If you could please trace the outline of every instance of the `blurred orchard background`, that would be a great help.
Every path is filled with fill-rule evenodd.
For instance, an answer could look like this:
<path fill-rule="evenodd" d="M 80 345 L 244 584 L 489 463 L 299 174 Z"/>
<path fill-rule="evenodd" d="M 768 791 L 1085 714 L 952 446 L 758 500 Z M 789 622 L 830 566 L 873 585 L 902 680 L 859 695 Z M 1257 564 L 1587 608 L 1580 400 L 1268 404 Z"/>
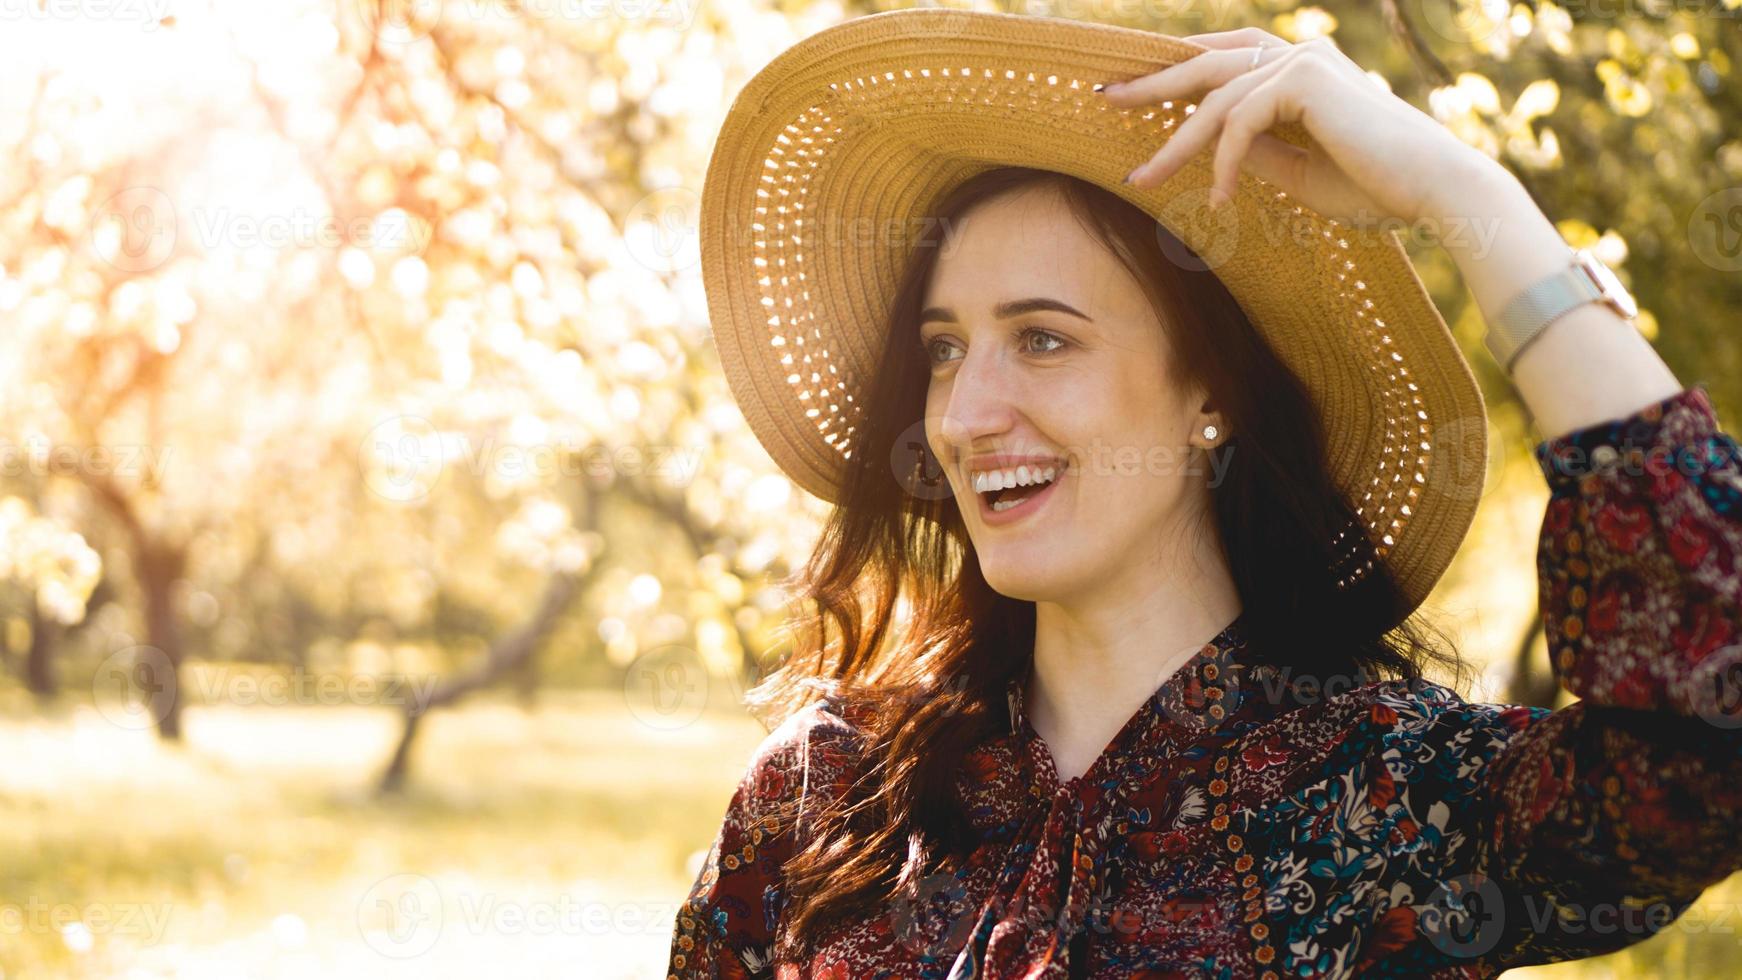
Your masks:
<path fill-rule="evenodd" d="M 803 561 L 823 510 L 771 466 L 730 398 L 711 346 L 694 233 L 701 182 L 720 119 L 746 78 L 792 41 L 881 4 L 674 0 L 285 0 L 9 0 L 0 3 L 0 868 L 0 973 L 7 977 L 660 976 L 674 914 L 763 727 L 736 700 L 782 654 L 783 578 Z M 1270 0 L 1038 0 L 983 8 L 1121 23 L 1181 35 L 1259 24 L 1294 41 L 1327 35 L 1382 81 L 1519 174 L 1572 244 L 1594 247 L 1641 299 L 1641 325 L 1685 382 L 1707 382 L 1728 424 L 1742 399 L 1742 104 L 1738 0 L 1507 4 L 1504 0 L 1379 0 L 1304 6 Z M 1493 451 L 1474 533 L 1427 610 L 1452 628 L 1481 677 L 1470 697 L 1556 705 L 1535 612 L 1533 556 L 1546 490 L 1527 453 L 1537 436 L 1479 343 L 1481 323 L 1450 262 L 1428 242 L 1405 240 L 1489 395 Z M 1719 975 L 1739 954 L 1742 888 L 1712 889 L 1682 926 L 1620 955 L 1527 972 L 1542 976 Z"/>

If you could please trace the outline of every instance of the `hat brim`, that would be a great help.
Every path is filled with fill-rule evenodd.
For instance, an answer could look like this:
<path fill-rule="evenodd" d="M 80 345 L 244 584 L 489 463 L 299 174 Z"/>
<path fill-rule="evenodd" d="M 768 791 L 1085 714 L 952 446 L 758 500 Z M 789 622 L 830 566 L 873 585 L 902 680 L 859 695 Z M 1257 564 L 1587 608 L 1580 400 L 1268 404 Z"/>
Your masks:
<path fill-rule="evenodd" d="M 1155 218 L 1214 270 L 1255 327 L 1310 391 L 1324 423 L 1327 471 L 1359 515 L 1371 554 L 1386 561 L 1414 608 L 1449 566 L 1472 522 L 1486 475 L 1488 423 L 1479 386 L 1394 232 L 1356 231 L 1303 207 L 1262 179 L 1242 172 L 1234 200 L 1208 217 L 1211 153 L 1200 153 L 1159 186 L 1138 190 L 1120 181 L 1154 153 L 1184 116 L 1184 106 L 1114 109 L 1092 86 L 1158 70 L 1208 49 L 1192 42 L 1143 30 L 1029 15 L 920 8 L 858 17 L 803 39 L 774 58 L 738 94 L 721 128 L 705 179 L 700 216 L 700 250 L 715 341 L 729 385 L 756 437 L 783 471 L 808 493 L 835 502 L 858 413 L 860 384 L 874 369 L 898 279 L 922 230 L 915 220 L 946 190 L 982 170 L 1013 164 L 1070 174 L 1115 192 Z M 1305 128 L 1289 123 L 1271 133 L 1300 147 L 1312 144 Z"/>

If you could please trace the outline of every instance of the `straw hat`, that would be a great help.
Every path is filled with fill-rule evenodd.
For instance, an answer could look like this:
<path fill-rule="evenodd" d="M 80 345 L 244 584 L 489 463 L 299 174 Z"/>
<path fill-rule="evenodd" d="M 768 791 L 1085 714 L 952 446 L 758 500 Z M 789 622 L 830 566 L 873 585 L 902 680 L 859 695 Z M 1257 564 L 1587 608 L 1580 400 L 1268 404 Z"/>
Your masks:
<path fill-rule="evenodd" d="M 1156 151 L 1185 116 L 1185 103 L 1115 109 L 1092 86 L 1152 72 L 1208 49 L 1193 42 L 1137 29 L 1016 14 L 921 8 L 861 16 L 812 35 L 776 57 L 740 91 L 725 119 L 708 168 L 701 202 L 700 249 L 715 342 L 732 391 L 757 438 L 784 472 L 810 493 L 834 502 L 862 405 L 856 395 L 876 363 L 889 306 L 927 208 L 952 186 L 986 168 L 1015 165 L 1061 172 L 1109 189 L 1152 215 L 1212 268 L 1271 347 L 1303 379 L 1325 421 L 1328 472 L 1360 516 L 1334 543 L 1348 583 L 1360 578 L 1376 558 L 1388 562 L 1414 609 L 1444 572 L 1471 523 L 1485 476 L 1488 420 L 1473 376 L 1393 231 L 1363 233 L 1298 205 L 1275 186 L 1242 172 L 1234 200 L 1205 219 L 1212 155 L 1202 152 L 1156 188 L 1124 186 L 1122 177 Z M 1305 128 L 1287 123 L 1271 133 L 1297 146 L 1311 145 Z"/>

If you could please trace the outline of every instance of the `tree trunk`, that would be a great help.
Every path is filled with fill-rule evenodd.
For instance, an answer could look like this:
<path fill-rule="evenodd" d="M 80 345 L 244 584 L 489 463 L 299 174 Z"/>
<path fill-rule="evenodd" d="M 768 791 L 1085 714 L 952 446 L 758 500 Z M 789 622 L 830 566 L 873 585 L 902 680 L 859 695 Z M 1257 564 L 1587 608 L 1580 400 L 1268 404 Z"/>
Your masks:
<path fill-rule="evenodd" d="M 31 636 L 24 667 L 24 678 L 27 688 L 38 701 L 48 701 L 58 693 L 58 679 L 54 666 L 54 654 L 64 633 L 62 625 L 43 613 L 33 594 L 31 601 Z"/>
<path fill-rule="evenodd" d="M 513 671 L 511 680 L 517 701 L 522 710 L 529 711 L 536 707 L 538 691 L 542 680 L 538 656 L 531 655 Z"/>
<path fill-rule="evenodd" d="M 139 659 L 133 678 L 144 691 L 161 739 L 178 742 L 182 737 L 178 674 L 184 657 L 179 619 L 173 603 L 173 587 L 184 571 L 188 552 L 184 544 L 166 539 L 150 530 L 126 490 L 106 475 L 83 469 L 77 475 L 121 524 L 128 536 L 135 580 L 143 598 L 146 630 L 145 656 Z M 191 541 L 198 535 L 189 535 L 180 541 Z"/>
<path fill-rule="evenodd" d="M 142 687 L 161 739 L 180 742 L 182 736 L 182 702 L 179 696 L 179 673 L 184 657 L 180 624 L 173 602 L 173 586 L 180 576 L 185 562 L 185 554 L 179 548 L 153 544 L 140 546 L 136 552 L 135 569 L 145 604 L 146 642 L 151 654 L 141 661 L 134 678 Z"/>
<path fill-rule="evenodd" d="M 413 711 L 408 704 L 406 711 L 402 733 L 390 762 L 380 778 L 378 792 L 383 793 L 396 793 L 403 789 L 409 765 L 410 754 L 422 717 L 422 712 Z"/>
<path fill-rule="evenodd" d="M 404 705 L 404 728 L 392 758 L 379 780 L 378 793 L 394 793 L 402 790 L 409 768 L 409 760 L 422 716 L 433 710 L 455 703 L 476 690 L 488 686 L 522 665 L 533 656 L 579 589 L 581 581 L 571 574 L 558 572 L 547 582 L 541 603 L 525 623 L 491 647 L 482 662 L 440 684 L 422 705 L 411 699 Z"/>

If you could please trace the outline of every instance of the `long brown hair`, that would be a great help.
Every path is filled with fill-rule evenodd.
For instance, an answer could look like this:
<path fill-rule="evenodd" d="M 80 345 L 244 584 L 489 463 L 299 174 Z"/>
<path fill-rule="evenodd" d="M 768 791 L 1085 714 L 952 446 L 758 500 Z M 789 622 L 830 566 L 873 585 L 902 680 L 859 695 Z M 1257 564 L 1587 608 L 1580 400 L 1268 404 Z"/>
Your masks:
<path fill-rule="evenodd" d="M 863 737 L 860 776 L 809 816 L 805 843 L 785 865 L 784 955 L 802 956 L 828 926 L 895 906 L 948 856 L 971 849 L 973 841 L 953 788 L 965 751 L 1008 724 L 1003 687 L 1028 667 L 1034 642 L 1035 604 L 997 594 L 985 581 L 953 495 L 922 490 L 944 478 L 921 429 L 930 370 L 918 340 L 918 317 L 943 243 L 935 237 L 917 246 L 895 294 L 879 364 L 869 381 L 842 492 L 808 563 L 789 584 L 805 612 L 792 623 L 793 649 L 780 667 L 749 693 L 750 704 L 778 717 L 824 695 L 855 721 Z M 1443 634 L 1413 617 L 1383 561 L 1346 588 L 1350 562 L 1339 563 L 1329 543 L 1358 519 L 1323 467 L 1324 437 L 1308 391 L 1262 339 L 1218 278 L 1158 222 L 1114 193 L 1064 174 L 1004 166 L 983 172 L 952 188 L 931 211 L 940 235 L 987 201 L 1028 188 L 1051 189 L 1142 284 L 1167 331 L 1175 383 L 1195 379 L 1223 414 L 1235 446 L 1213 498 L 1214 517 L 1242 605 L 1242 622 L 1251 656 L 1316 677 L 1420 677 L 1428 662 L 1459 671 L 1457 656 L 1440 650 Z M 890 461 L 912 458 L 912 473 Z"/>

